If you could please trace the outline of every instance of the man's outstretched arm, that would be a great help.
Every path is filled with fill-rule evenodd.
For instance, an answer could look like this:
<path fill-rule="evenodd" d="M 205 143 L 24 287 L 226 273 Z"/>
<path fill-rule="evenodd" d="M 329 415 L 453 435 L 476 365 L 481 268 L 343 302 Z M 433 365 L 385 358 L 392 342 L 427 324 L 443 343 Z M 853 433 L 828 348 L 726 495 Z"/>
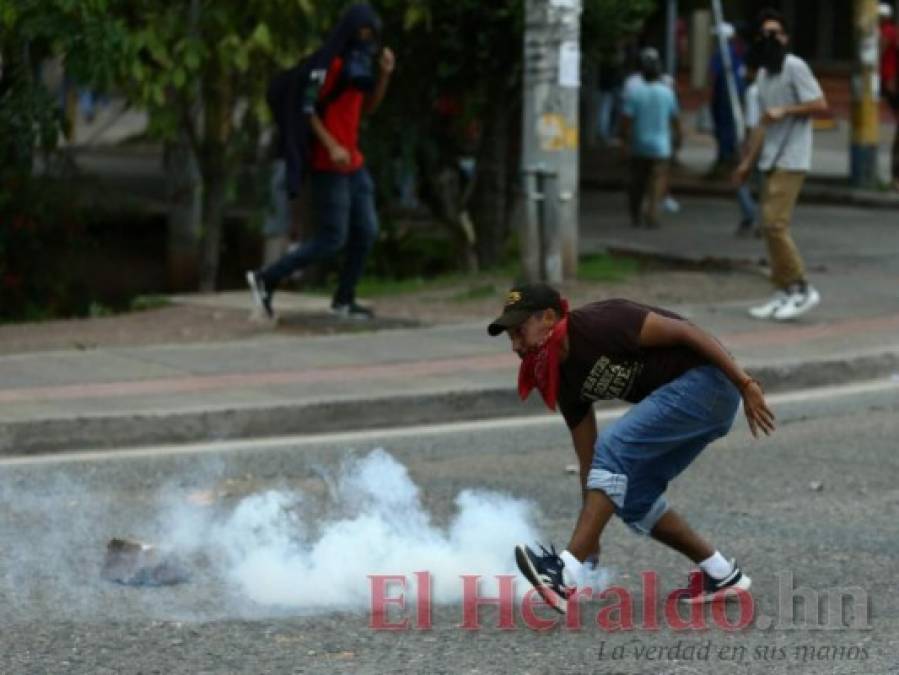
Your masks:
<path fill-rule="evenodd" d="M 592 464 L 597 437 L 597 424 L 592 404 L 587 413 L 579 424 L 570 430 L 573 444 L 578 459 L 584 509 L 588 508 L 587 478 Z M 587 536 L 582 546 L 577 547 L 582 559 L 599 554 L 599 538 Z M 603 499 L 593 498 L 599 503 L 605 502 L 610 505 L 608 498 L 603 495 Z M 569 549 L 574 553 L 570 544 Z"/>
<path fill-rule="evenodd" d="M 737 186 L 741 185 L 745 182 L 756 163 L 763 147 L 765 135 L 765 130 L 764 126 L 760 124 L 752 129 L 752 130 L 745 140 L 740 165 L 733 171 L 732 182 Z"/>
<path fill-rule="evenodd" d="M 653 312 L 648 312 L 639 337 L 639 346 L 646 347 L 686 346 L 701 355 L 727 375 L 742 394 L 745 413 L 753 436 L 757 437 L 759 429 L 767 435 L 774 430 L 774 415 L 768 407 L 761 388 L 757 381 L 747 374 L 715 338 L 688 321 L 661 316 Z"/>
<path fill-rule="evenodd" d="M 592 463 L 595 445 L 597 438 L 597 429 L 596 420 L 592 406 L 579 424 L 570 430 L 573 444 L 579 463 L 579 469 L 582 491 L 586 489 L 587 477 Z"/>

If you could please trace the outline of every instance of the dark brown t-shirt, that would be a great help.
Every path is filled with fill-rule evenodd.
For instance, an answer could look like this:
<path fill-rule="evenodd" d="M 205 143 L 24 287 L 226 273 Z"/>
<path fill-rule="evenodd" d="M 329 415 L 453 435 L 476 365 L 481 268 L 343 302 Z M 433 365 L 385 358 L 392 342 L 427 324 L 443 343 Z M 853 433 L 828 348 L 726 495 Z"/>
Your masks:
<path fill-rule="evenodd" d="M 588 412 L 593 401 L 615 399 L 637 403 L 656 389 L 680 376 L 689 369 L 709 363 L 701 355 L 686 347 L 643 348 L 639 344 L 639 337 L 645 318 L 649 312 L 672 318 L 683 319 L 679 315 L 666 310 L 621 299 L 614 299 L 589 304 L 571 311 L 568 322 L 569 354 L 560 367 L 559 406 L 569 428 L 577 426 Z"/>

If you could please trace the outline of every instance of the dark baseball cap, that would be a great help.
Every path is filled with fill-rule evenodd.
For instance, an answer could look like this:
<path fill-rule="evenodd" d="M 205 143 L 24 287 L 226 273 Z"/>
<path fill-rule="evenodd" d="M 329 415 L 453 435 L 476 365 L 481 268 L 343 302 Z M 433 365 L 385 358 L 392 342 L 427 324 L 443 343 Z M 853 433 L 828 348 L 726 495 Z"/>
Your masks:
<path fill-rule="evenodd" d="M 492 336 L 496 336 L 508 329 L 518 326 L 535 313 L 551 308 L 562 314 L 562 300 L 558 291 L 545 283 L 535 283 L 518 285 L 509 290 L 506 296 L 504 311 L 488 327 L 488 333 Z"/>

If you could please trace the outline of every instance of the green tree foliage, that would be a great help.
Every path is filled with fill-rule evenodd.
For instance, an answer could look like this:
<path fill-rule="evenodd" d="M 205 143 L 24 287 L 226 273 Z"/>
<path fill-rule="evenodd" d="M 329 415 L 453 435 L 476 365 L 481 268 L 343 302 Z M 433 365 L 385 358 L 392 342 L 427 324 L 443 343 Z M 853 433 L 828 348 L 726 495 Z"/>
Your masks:
<path fill-rule="evenodd" d="M 218 271 L 224 210 L 234 191 L 234 184 L 243 158 L 253 151 L 260 126 L 269 120 L 264 97 L 269 78 L 279 67 L 292 65 L 314 42 L 320 8 L 305 0 L 269 0 L 247 3 L 236 0 L 179 0 L 163 3 L 152 0 L 109 0 L 109 30 L 119 35 L 114 82 L 133 103 L 148 110 L 151 135 L 164 141 L 186 138 L 202 179 L 200 286 L 206 290 L 214 289 Z"/>
<path fill-rule="evenodd" d="M 0 0 L 0 146 L 0 320 L 42 316 L 59 296 L 65 273 L 52 267 L 46 254 L 48 241 L 64 243 L 75 226 L 72 220 L 59 218 L 58 193 L 53 186 L 36 181 L 32 175 L 36 152 L 48 158 L 55 148 L 64 127 L 60 105 L 42 85 L 39 76 L 41 63 L 63 45 L 76 39 L 76 31 L 66 29 L 55 8 L 46 8 L 35 0 Z"/>
<path fill-rule="evenodd" d="M 148 111 L 150 135 L 166 144 L 186 139 L 189 163 L 197 166 L 202 208 L 195 210 L 200 221 L 193 229 L 200 233 L 200 281 L 205 289 L 214 287 L 218 269 L 223 215 L 242 159 L 254 150 L 259 130 L 268 120 L 264 96 L 269 77 L 280 67 L 292 65 L 317 42 L 318 32 L 339 8 L 336 1 L 330 13 L 324 3 L 307 0 L 259 0 L 250 4 L 231 0 L 0 0 L 0 45 L 3 67 L 0 83 L 0 151 L 4 157 L 0 209 L 6 201 L 6 215 L 26 217 L 15 222 L 35 223 L 28 210 L 35 210 L 21 199 L 23 181 L 30 180 L 35 148 L 50 152 L 65 129 L 60 104 L 42 87 L 36 73 L 46 58 L 57 55 L 64 60 L 66 76 L 81 85 L 120 91 L 132 105 Z M 17 228 L 15 240 L 21 244 L 23 234 L 36 228 Z M 7 241 L 0 248 L 11 250 L 12 230 L 7 228 Z"/>
<path fill-rule="evenodd" d="M 4 161 L 4 168 L 26 173 L 31 172 L 31 159 L 36 148 L 49 152 L 56 147 L 60 131 L 65 131 L 59 103 L 53 99 L 43 86 L 39 76 L 44 61 L 51 56 L 65 55 L 67 76 L 76 81 L 107 84 L 113 81 L 117 63 L 114 56 L 122 52 L 121 33 L 108 30 L 108 0 L 0 0 L 0 58 L 3 64 L 0 79 L 0 142 L 4 158 L 14 162 Z"/>
<path fill-rule="evenodd" d="M 83 84 L 124 92 L 132 105 L 148 110 L 151 134 L 165 143 L 185 142 L 197 163 L 201 180 L 202 288 L 213 288 L 217 275 L 222 219 L 242 161 L 255 147 L 259 129 L 270 121 L 263 98 L 269 78 L 278 68 L 290 66 L 315 47 L 348 3 L 341 0 L 168 0 L 0 0 L 0 48 L 4 64 L 0 84 L 0 142 L 5 168 L 18 167 L 18 176 L 30 174 L 34 148 L 53 149 L 63 124 L 59 109 L 35 80 L 36 67 L 46 56 L 63 55 L 68 74 Z M 510 196 L 517 181 L 524 2 L 520 0 L 453 0 L 372 0 L 386 22 L 384 41 L 398 53 L 398 68 L 383 109 L 373 120 L 365 137 L 374 170 L 386 181 L 398 158 L 418 168 L 420 186 L 433 210 L 449 225 L 461 248 L 487 266 L 497 262 L 509 230 Z M 586 51 L 601 50 L 637 28 L 652 5 L 651 0 L 585 0 L 583 38 Z M 478 165 L 477 182 L 467 196 L 452 181 L 459 156 L 475 156 Z M 4 177 L 4 193 L 9 196 L 11 182 Z"/>
<path fill-rule="evenodd" d="M 382 0 L 376 4 L 385 20 L 385 42 L 394 46 L 399 61 L 391 91 L 369 134 L 373 145 L 391 144 L 389 148 L 375 148 L 375 156 L 400 157 L 407 170 L 414 165 L 422 197 L 449 230 L 463 259 L 473 268 L 497 262 L 498 253 L 490 245 L 503 237 L 503 231 L 492 237 L 493 231 L 505 228 L 506 215 L 505 173 L 513 161 L 507 141 L 513 137 L 519 97 L 524 3 L 505 0 L 489 3 L 466 0 L 448 3 L 434 0 Z M 478 181 L 466 191 L 460 181 L 457 162 L 462 157 L 474 157 L 478 167 Z"/>
<path fill-rule="evenodd" d="M 647 17 L 659 7 L 657 0 L 586 0 L 582 20 L 582 47 L 586 58 L 600 62 L 612 57 L 621 40 L 632 36 L 640 31 Z"/>
<path fill-rule="evenodd" d="M 419 169 L 420 181 L 432 207 L 452 227 L 461 246 L 473 245 L 480 266 L 499 264 L 510 230 L 510 219 L 519 165 L 524 9 L 523 0 L 498 0 L 488 3 L 477 0 L 381 0 L 375 3 L 385 18 L 385 41 L 396 46 L 398 67 L 393 88 L 382 113 L 373 122 L 373 138 L 391 145 L 377 154 L 389 157 L 413 157 Z M 654 0 L 584 0 L 582 42 L 586 56 L 595 59 L 613 50 L 620 40 L 634 33 L 655 6 Z M 477 181 L 466 204 L 462 195 L 447 195 L 448 178 L 461 155 L 473 155 L 477 161 Z M 474 224 L 473 238 L 460 217 L 467 209 Z"/>

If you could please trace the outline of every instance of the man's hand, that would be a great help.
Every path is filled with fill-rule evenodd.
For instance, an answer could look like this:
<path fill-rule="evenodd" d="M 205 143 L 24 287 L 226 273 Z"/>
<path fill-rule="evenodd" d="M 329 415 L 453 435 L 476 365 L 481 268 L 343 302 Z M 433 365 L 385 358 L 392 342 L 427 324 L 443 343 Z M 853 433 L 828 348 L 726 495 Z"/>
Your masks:
<path fill-rule="evenodd" d="M 379 64 L 382 75 L 389 76 L 394 71 L 396 63 L 395 55 L 389 47 L 385 47 L 382 51 L 379 60 Z"/>
<path fill-rule="evenodd" d="M 721 370 L 740 390 L 743 400 L 744 410 L 753 436 L 757 438 L 760 430 L 768 436 L 774 429 L 774 415 L 768 407 L 760 385 L 743 371 L 715 338 L 687 321 L 663 316 L 650 311 L 646 316 L 638 338 L 639 345 L 646 348 L 682 346 L 690 349 Z"/>
<path fill-rule="evenodd" d="M 384 47 L 380 54 L 378 61 L 379 65 L 379 73 L 374 91 L 366 97 L 366 101 L 364 109 L 366 113 L 372 113 L 379 107 L 386 93 L 391 77 L 396 65 L 396 60 L 393 51 L 388 47 Z"/>
<path fill-rule="evenodd" d="M 759 438 L 759 431 L 763 431 L 765 435 L 770 435 L 775 429 L 774 423 L 775 419 L 765 400 L 763 392 L 759 384 L 753 380 L 743 387 L 742 392 L 744 410 L 751 432 L 755 438 Z"/>
<path fill-rule="evenodd" d="M 732 173 L 731 178 L 731 182 L 734 187 L 739 187 L 745 183 L 751 170 L 751 166 L 741 162 Z"/>
<path fill-rule="evenodd" d="M 763 118 L 763 124 L 769 124 L 777 122 L 785 118 L 788 113 L 787 107 L 780 106 L 782 107 L 772 107 L 767 109 Z"/>
<path fill-rule="evenodd" d="M 338 143 L 335 143 L 328 147 L 328 151 L 330 159 L 336 166 L 348 166 L 351 161 L 351 156 L 348 150 L 343 146 Z"/>

